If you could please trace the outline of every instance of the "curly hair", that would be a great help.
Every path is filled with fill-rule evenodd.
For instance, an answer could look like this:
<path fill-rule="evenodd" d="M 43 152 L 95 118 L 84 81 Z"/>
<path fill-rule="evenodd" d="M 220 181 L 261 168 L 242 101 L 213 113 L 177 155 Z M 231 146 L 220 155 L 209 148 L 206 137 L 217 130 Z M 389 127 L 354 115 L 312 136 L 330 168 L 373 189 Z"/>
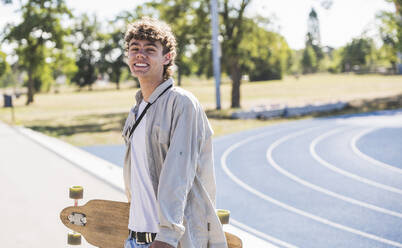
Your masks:
<path fill-rule="evenodd" d="M 128 54 L 129 44 L 132 39 L 142 40 L 146 40 L 154 42 L 157 41 L 161 42 L 163 49 L 163 54 L 170 53 L 171 57 L 170 63 L 164 66 L 163 78 L 166 80 L 173 76 L 173 69 L 174 63 L 176 56 L 176 41 L 175 37 L 172 32 L 170 26 L 164 22 L 148 17 L 144 17 L 139 20 L 135 22 L 128 25 L 127 30 L 124 37 L 125 45 L 125 49 L 126 55 Z"/>

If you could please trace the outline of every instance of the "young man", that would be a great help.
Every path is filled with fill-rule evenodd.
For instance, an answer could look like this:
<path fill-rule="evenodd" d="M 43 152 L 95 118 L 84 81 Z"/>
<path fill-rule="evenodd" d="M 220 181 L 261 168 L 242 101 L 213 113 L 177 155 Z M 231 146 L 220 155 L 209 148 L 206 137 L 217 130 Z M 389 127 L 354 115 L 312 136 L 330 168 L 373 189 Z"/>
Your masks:
<path fill-rule="evenodd" d="M 125 38 L 129 67 L 133 76 L 138 78 L 141 89 L 136 96 L 136 104 L 130 111 L 123 130 L 123 135 L 126 145 L 126 151 L 124 167 L 124 177 L 127 196 L 131 203 L 128 229 L 131 231 L 124 247 L 130 248 L 137 247 L 151 248 L 172 247 L 188 248 L 227 247 L 225 236 L 215 211 L 215 181 L 212 145 L 212 130 L 205 114 L 196 98 L 190 93 L 180 88 L 173 87 L 172 68 L 176 54 L 176 42 L 169 26 L 162 22 L 149 18 L 144 18 L 128 26 Z"/>

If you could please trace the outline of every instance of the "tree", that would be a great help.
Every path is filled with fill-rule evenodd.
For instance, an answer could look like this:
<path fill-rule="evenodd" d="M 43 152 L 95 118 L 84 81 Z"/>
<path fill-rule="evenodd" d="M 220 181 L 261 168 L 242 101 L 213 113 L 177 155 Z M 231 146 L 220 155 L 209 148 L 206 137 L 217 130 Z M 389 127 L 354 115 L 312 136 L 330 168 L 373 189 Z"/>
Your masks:
<path fill-rule="evenodd" d="M 312 47 L 307 45 L 303 52 L 301 63 L 302 65 L 303 74 L 316 72 L 317 66 L 317 58 L 315 53 Z"/>
<path fill-rule="evenodd" d="M 194 10 L 195 17 L 192 21 L 192 27 L 190 32 L 193 34 L 192 38 L 190 39 L 190 43 L 185 47 L 189 48 L 184 52 L 185 56 L 182 57 L 183 62 L 189 70 L 189 73 L 194 73 L 199 76 L 204 75 L 209 78 L 213 76 L 212 49 L 211 41 L 212 37 L 212 32 L 210 22 L 211 22 L 210 15 L 210 1 L 201 1 L 191 6 Z"/>
<path fill-rule="evenodd" d="M 396 15 L 396 25 L 398 44 L 398 50 L 401 54 L 402 52 L 402 0 L 386 0 L 389 2 L 393 2 L 395 6 L 396 10 L 395 17 Z"/>
<path fill-rule="evenodd" d="M 6 54 L 1 51 L 0 52 L 0 88 L 9 86 L 11 84 L 15 82 L 12 82 L 16 80 L 11 80 L 16 78 L 15 77 L 13 78 L 11 77 L 14 76 L 12 70 L 11 71 L 11 66 L 7 63 L 6 58 L 7 57 Z"/>
<path fill-rule="evenodd" d="M 219 12 L 220 18 L 220 32 L 222 40 L 221 53 L 221 62 L 223 71 L 230 76 L 232 82 L 231 103 L 231 108 L 239 108 L 241 99 L 240 90 L 242 75 L 248 72 L 252 74 L 253 77 L 261 79 L 266 77 L 271 78 L 280 77 L 287 60 L 290 50 L 287 50 L 287 44 L 277 36 L 256 27 L 259 25 L 264 25 L 268 23 L 269 19 L 256 16 L 249 18 L 245 17 L 245 12 L 252 0 L 231 1 L 227 0 L 223 0 L 219 2 L 220 6 Z M 203 72 L 208 75 L 212 75 L 211 56 L 211 47 L 210 16 L 209 5 L 204 6 L 200 5 L 196 11 L 199 22 L 197 28 L 205 27 L 206 31 L 200 32 L 195 41 L 197 46 L 193 59 L 197 61 L 201 67 L 197 72 Z M 263 38 L 272 39 L 273 44 L 269 44 L 254 38 L 258 33 L 262 34 Z M 259 47 L 264 55 L 263 59 L 258 57 L 252 50 L 252 46 Z M 272 66 L 272 71 L 266 68 L 266 65 Z M 250 34 L 246 40 L 244 34 Z"/>
<path fill-rule="evenodd" d="M 386 0 L 387 2 L 394 3 L 396 11 L 395 13 L 383 11 L 376 17 L 381 20 L 380 31 L 381 36 L 384 45 L 382 49 L 385 53 L 395 72 L 397 71 L 397 64 L 398 60 L 397 53 L 402 57 L 402 0 Z"/>
<path fill-rule="evenodd" d="M 397 61 L 397 55 L 399 47 L 399 41 L 397 35 L 397 31 L 398 27 L 396 17 L 393 13 L 383 11 L 376 17 L 381 20 L 381 24 L 379 28 L 380 33 L 383 43 L 383 45 L 381 49 L 395 72 L 397 71 L 396 65 Z"/>
<path fill-rule="evenodd" d="M 77 54 L 76 63 L 78 70 L 72 79 L 73 83 L 74 82 L 81 88 L 87 85 L 91 91 L 92 88 L 92 84 L 96 81 L 98 73 L 97 66 L 101 56 L 99 49 L 100 47 L 100 37 L 99 32 L 100 28 L 100 24 L 97 20 L 96 16 L 90 17 L 84 13 L 79 19 L 74 28 L 74 34 L 75 44 L 78 49 Z"/>
<path fill-rule="evenodd" d="M 255 23 L 254 19 L 247 19 L 246 22 L 248 32 L 248 39 L 243 39 L 240 46 L 240 50 L 242 50 L 241 62 L 242 70 L 249 75 L 250 81 L 258 81 L 265 80 L 282 79 L 283 74 L 287 69 L 289 58 L 291 55 L 291 51 L 283 37 L 277 33 L 268 31 L 263 27 Z"/>
<path fill-rule="evenodd" d="M 240 87 L 242 74 L 240 62 L 241 58 L 240 44 L 244 37 L 244 34 L 248 31 L 244 28 L 245 12 L 246 8 L 251 2 L 251 0 L 241 0 L 239 4 L 235 4 L 233 0 L 231 5 L 228 0 L 223 0 L 223 7 L 220 13 L 222 19 L 221 34 L 223 36 L 222 49 L 222 67 L 230 77 L 232 81 L 231 102 L 231 108 L 240 108 Z"/>
<path fill-rule="evenodd" d="M 71 16 L 71 13 L 63 0 L 54 1 L 50 0 L 29 0 L 21 6 L 20 11 L 22 14 L 22 22 L 15 26 L 8 25 L 6 29 L 5 41 L 15 42 L 19 45 L 15 52 L 18 56 L 18 62 L 21 68 L 27 71 L 28 77 L 27 85 L 28 89 L 27 105 L 34 102 L 35 85 L 35 81 L 41 85 L 43 72 L 46 70 L 46 60 L 52 54 L 46 53 L 47 47 L 52 47 L 60 50 L 64 44 L 63 37 L 67 34 L 67 30 L 63 29 L 59 20 L 66 16 Z M 6 0 L 2 2 L 12 2 Z"/>
<path fill-rule="evenodd" d="M 366 67 L 366 70 L 372 64 L 373 60 L 373 54 L 375 51 L 374 41 L 370 38 L 365 38 L 356 38 L 354 39 L 344 47 L 342 54 L 342 62 L 341 60 L 342 67 L 342 71 L 358 70 L 360 71 L 362 67 Z"/>
<path fill-rule="evenodd" d="M 124 44 L 124 31 L 120 28 L 114 26 L 112 32 L 107 34 L 100 34 L 99 40 L 101 45 L 100 50 L 100 59 L 98 63 L 100 72 L 109 76 L 110 81 L 116 83 L 116 88 L 119 89 L 120 81 L 123 70 L 128 67 L 125 61 Z M 111 22 L 110 25 L 113 26 Z"/>

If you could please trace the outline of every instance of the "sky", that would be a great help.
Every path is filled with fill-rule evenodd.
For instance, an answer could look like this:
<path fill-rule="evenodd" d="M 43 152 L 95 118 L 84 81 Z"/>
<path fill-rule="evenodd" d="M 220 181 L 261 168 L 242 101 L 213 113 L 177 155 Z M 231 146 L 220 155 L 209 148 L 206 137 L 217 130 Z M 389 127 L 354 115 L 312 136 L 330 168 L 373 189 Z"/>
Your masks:
<path fill-rule="evenodd" d="M 390 11 L 395 11 L 395 7 L 384 0 L 333 0 L 333 5 L 328 11 L 320 6 L 320 0 L 253 0 L 247 11 L 248 16 L 258 14 L 266 17 L 270 17 L 273 21 L 273 28 L 284 36 L 289 45 L 293 49 L 303 49 L 307 30 L 307 24 L 308 14 L 313 6 L 316 10 L 320 22 L 321 44 L 324 46 L 329 46 L 337 48 L 343 46 L 349 42 L 354 38 L 360 36 L 364 30 L 370 30 L 369 34 L 375 37 L 375 17 L 378 12 L 383 10 Z M 122 11 L 134 9 L 136 5 L 141 4 L 145 0 L 135 0 L 66 0 L 67 6 L 73 9 L 73 13 L 77 14 L 82 13 L 95 13 L 102 19 L 108 20 L 112 18 Z M 0 29 L 8 22 L 18 22 L 19 14 L 14 12 L 17 8 L 17 4 L 10 6 L 0 4 Z"/>

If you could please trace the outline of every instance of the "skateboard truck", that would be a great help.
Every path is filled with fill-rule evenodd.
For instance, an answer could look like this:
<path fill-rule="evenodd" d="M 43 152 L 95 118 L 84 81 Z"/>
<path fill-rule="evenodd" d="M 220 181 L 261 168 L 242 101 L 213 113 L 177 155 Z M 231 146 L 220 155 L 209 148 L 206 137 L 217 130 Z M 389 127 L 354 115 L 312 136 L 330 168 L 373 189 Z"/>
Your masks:
<path fill-rule="evenodd" d="M 71 223 L 76 225 L 85 226 L 86 222 L 87 223 L 85 214 L 73 212 L 74 213 L 71 213 L 68 217 L 68 218 L 70 222 Z"/>
<path fill-rule="evenodd" d="M 69 190 L 69 197 L 74 200 L 74 206 L 77 207 L 78 205 L 78 200 L 83 198 L 83 187 L 81 186 L 71 186 Z M 72 224 L 84 226 L 87 223 L 85 214 L 73 212 L 68 217 L 69 220 Z M 78 232 L 73 231 L 73 233 L 69 233 L 67 243 L 70 245 L 80 245 L 81 243 L 81 234 L 77 233 Z"/>

